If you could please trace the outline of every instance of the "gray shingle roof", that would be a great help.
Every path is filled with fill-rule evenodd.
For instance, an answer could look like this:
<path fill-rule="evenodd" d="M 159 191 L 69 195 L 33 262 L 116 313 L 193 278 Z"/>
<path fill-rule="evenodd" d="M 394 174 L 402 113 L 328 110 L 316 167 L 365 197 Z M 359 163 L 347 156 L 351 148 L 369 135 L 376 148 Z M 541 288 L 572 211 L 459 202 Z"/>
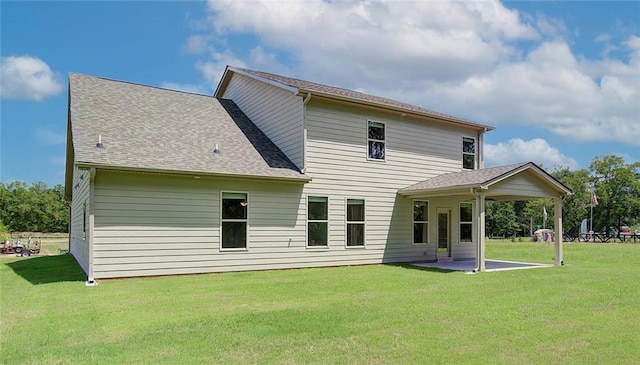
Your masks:
<path fill-rule="evenodd" d="M 275 144 L 230 100 L 218 99 L 208 96 L 175 91 L 78 74 L 69 74 L 69 115 L 76 163 L 82 164 L 132 169 L 219 175 L 308 180 Z M 96 148 L 98 134 L 102 136 L 103 148 Z M 221 152 L 216 155 L 213 151 L 217 143 Z"/>
<path fill-rule="evenodd" d="M 409 186 L 399 190 L 399 193 L 408 193 L 420 191 L 436 190 L 450 188 L 484 185 L 512 172 L 528 165 L 535 166 L 530 163 L 520 163 L 502 166 L 473 170 L 449 173 L 443 174 Z"/>
<path fill-rule="evenodd" d="M 494 129 L 493 127 L 481 124 L 468 120 L 438 112 L 406 103 L 382 97 L 372 95 L 347 89 L 297 79 L 264 72 L 247 69 L 227 66 L 232 70 L 237 70 L 279 83 L 291 87 L 296 88 L 303 92 L 307 92 L 316 93 L 348 99 L 356 102 L 360 102 L 399 109 L 409 112 L 414 112 L 420 114 L 425 114 L 450 120 L 465 124 L 483 128 L 490 130 Z"/>

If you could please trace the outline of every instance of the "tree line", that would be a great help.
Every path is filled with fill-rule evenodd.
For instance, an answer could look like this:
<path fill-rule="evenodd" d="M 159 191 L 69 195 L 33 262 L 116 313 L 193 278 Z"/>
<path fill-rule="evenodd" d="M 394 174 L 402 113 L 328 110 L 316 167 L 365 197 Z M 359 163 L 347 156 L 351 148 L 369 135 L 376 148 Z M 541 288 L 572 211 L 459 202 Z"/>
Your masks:
<path fill-rule="evenodd" d="M 0 183 L 0 235 L 6 232 L 67 232 L 69 220 L 69 206 L 64 197 L 64 186 L 60 184 L 50 188 L 43 182 L 38 182 L 28 185 L 24 182 L 16 181 L 9 183 Z"/>
<path fill-rule="evenodd" d="M 565 232 L 578 233 L 583 219 L 590 219 L 592 196 L 597 196 L 598 205 L 593 207 L 593 221 L 588 224 L 597 232 L 608 232 L 610 228 L 618 229 L 624 225 L 640 229 L 640 162 L 626 163 L 622 157 L 614 155 L 607 155 L 603 157 L 596 157 L 587 169 L 572 171 L 564 167 L 556 167 L 551 175 L 572 190 L 573 195 L 567 196 L 563 204 L 563 224 Z M 0 182 L 0 235 L 3 231 L 18 232 L 68 232 L 69 206 L 64 197 L 64 186 L 59 184 L 49 189 L 44 182 L 37 182 L 30 185 L 18 181 L 5 184 Z M 486 231 L 488 236 L 529 236 L 532 230 L 544 227 L 553 228 L 554 205 L 552 199 L 535 199 L 526 201 L 487 202 L 486 211 Z M 546 210 L 548 219 L 543 216 Z"/>
<path fill-rule="evenodd" d="M 565 167 L 556 167 L 551 175 L 573 191 L 573 195 L 567 196 L 563 203 L 563 232 L 579 234 L 583 218 L 588 220 L 587 229 L 596 232 L 609 233 L 612 229 L 619 230 L 622 225 L 640 229 L 640 162 L 626 163 L 623 157 L 615 155 L 608 155 L 601 157 L 595 157 L 587 169 L 572 171 Z M 554 204 L 552 199 L 535 199 L 526 201 L 486 202 L 486 231 L 488 236 L 529 236 L 532 230 L 545 226 L 545 211 L 547 212 L 546 227 L 553 229 Z M 591 222 L 591 209 L 594 214 Z"/>

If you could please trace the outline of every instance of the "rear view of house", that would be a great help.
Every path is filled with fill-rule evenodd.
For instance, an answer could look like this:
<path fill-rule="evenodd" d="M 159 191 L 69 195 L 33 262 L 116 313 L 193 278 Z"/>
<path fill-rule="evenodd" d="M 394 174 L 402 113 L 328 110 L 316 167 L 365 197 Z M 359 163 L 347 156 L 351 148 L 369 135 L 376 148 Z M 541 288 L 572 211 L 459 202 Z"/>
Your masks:
<path fill-rule="evenodd" d="M 70 250 L 91 281 L 101 278 L 160 275 L 460 259 L 476 259 L 481 271 L 484 264 L 484 199 L 525 199 L 549 196 L 556 199 L 556 231 L 561 231 L 562 197 L 570 191 L 533 163 L 483 169 L 482 152 L 484 135 L 491 127 L 383 98 L 334 87 L 246 69 L 228 67 L 213 96 L 197 95 L 77 74 L 70 74 L 66 183 L 66 195 L 72 206 Z M 561 244 L 557 241 L 557 264 L 562 260 Z"/>

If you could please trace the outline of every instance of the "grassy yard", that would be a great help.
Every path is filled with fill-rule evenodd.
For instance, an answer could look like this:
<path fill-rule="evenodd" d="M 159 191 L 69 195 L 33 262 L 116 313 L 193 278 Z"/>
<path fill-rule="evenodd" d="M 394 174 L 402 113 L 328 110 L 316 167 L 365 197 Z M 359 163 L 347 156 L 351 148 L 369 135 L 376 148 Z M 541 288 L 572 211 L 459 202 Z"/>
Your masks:
<path fill-rule="evenodd" d="M 471 275 L 398 265 L 386 265 L 114 280 L 101 281 L 97 287 L 84 287 L 85 277 L 69 255 L 22 258 L 6 258 L 0 261 L 2 314 L 1 323 L 1 364 L 253 364 L 297 364 L 301 363 L 376 364 L 439 363 L 508 364 L 638 364 L 640 350 L 640 244 L 575 244 L 566 244 L 564 268 L 522 270 Z M 553 245 L 528 243 L 494 242 L 487 246 L 488 258 L 552 263 Z"/>

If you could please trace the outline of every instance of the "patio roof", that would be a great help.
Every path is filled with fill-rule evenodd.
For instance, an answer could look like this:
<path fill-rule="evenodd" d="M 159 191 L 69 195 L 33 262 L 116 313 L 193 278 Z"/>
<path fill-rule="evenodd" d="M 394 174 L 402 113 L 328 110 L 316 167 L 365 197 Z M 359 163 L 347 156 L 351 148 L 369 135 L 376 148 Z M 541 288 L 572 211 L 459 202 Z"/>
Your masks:
<path fill-rule="evenodd" d="M 526 198 L 535 198 L 563 196 L 572 194 L 571 190 L 552 176 L 532 162 L 526 162 L 502 166 L 442 174 L 406 187 L 399 190 L 398 194 L 411 197 L 422 196 L 465 195 L 473 195 L 475 191 L 483 191 L 486 197 L 495 200 L 516 200 Z"/>

